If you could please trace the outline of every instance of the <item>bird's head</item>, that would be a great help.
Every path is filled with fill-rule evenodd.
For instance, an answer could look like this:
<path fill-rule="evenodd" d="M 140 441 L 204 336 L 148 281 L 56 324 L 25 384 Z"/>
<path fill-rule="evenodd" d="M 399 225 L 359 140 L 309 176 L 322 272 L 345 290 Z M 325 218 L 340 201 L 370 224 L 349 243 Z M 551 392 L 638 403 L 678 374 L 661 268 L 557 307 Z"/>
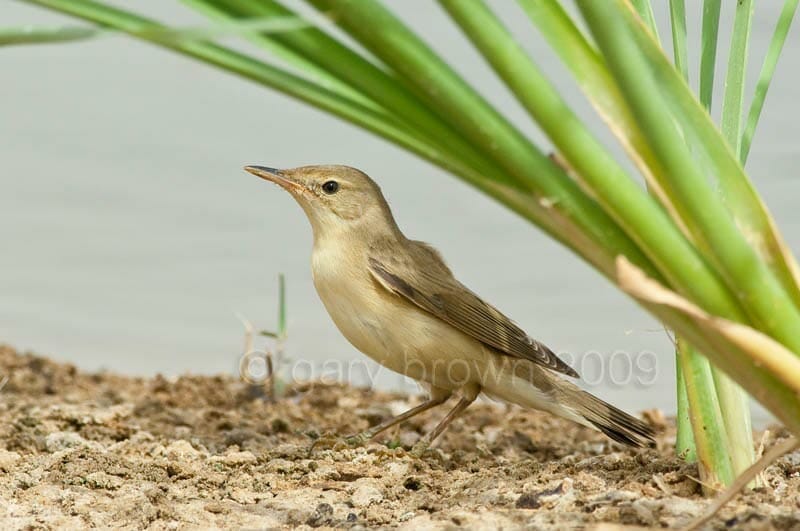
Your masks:
<path fill-rule="evenodd" d="M 246 171 L 280 186 L 291 194 L 304 210 L 310 221 L 316 237 L 359 228 L 374 230 L 385 228 L 390 230 L 396 227 L 388 206 L 377 184 L 363 172 L 351 167 L 339 165 L 322 165 L 318 166 L 306 166 L 290 169 L 278 169 L 260 166 L 245 166 Z"/>

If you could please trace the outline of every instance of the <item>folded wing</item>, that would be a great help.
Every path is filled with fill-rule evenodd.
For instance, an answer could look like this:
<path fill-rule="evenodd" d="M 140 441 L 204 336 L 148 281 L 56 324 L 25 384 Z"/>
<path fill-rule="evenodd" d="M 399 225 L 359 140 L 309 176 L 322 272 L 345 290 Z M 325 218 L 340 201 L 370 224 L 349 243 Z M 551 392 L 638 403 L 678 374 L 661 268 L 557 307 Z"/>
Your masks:
<path fill-rule="evenodd" d="M 546 346 L 531 338 L 511 320 L 457 281 L 434 249 L 421 242 L 412 242 L 411 252 L 398 256 L 388 250 L 383 252 L 379 247 L 372 248 L 368 263 L 369 269 L 374 278 L 386 289 L 406 299 L 477 340 L 503 354 L 532 361 L 549 369 L 577 378 L 578 373 L 561 360 Z"/>

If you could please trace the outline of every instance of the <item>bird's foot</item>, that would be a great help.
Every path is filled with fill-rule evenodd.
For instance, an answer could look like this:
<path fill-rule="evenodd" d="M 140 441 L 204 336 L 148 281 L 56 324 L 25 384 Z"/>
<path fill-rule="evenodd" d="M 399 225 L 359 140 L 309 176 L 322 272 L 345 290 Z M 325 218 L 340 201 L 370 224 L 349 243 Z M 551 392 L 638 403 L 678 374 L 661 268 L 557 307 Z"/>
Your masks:
<path fill-rule="evenodd" d="M 428 449 L 431 443 L 423 438 L 416 442 L 413 446 L 409 452 L 410 455 L 418 459 L 422 457 Z"/>
<path fill-rule="evenodd" d="M 346 447 L 346 445 L 341 437 L 333 433 L 326 433 L 313 441 L 308 450 L 309 455 L 316 450 L 333 449 L 342 449 Z"/>
<path fill-rule="evenodd" d="M 353 448 L 363 446 L 369 442 L 374 436 L 369 430 L 350 436 L 343 438 L 344 443 Z"/>
<path fill-rule="evenodd" d="M 373 437 L 369 430 L 358 434 L 346 437 L 341 437 L 335 434 L 329 433 L 323 435 L 314 441 L 309 448 L 309 455 L 315 450 L 325 449 L 340 450 L 348 448 L 354 448 L 362 446 L 368 442 Z"/>

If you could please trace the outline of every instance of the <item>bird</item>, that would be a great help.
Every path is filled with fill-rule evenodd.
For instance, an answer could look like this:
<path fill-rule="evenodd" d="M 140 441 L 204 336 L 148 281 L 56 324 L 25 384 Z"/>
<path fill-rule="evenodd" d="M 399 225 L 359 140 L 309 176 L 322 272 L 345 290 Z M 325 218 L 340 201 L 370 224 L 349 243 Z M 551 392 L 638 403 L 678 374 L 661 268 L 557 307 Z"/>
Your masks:
<path fill-rule="evenodd" d="M 443 403 L 455 395 L 460 399 L 436 426 L 411 447 L 412 454 L 420 457 L 459 414 L 481 395 L 523 407 L 541 410 L 599 431 L 618 442 L 635 447 L 652 446 L 654 433 L 648 424 L 590 394 L 566 378 L 577 378 L 579 374 L 544 344 L 532 338 L 515 323 L 456 279 L 438 251 L 427 243 L 407 238 L 400 230 L 378 184 L 360 169 L 342 165 L 310 165 L 285 170 L 250 164 L 244 170 L 280 186 L 292 196 L 304 211 L 313 230 L 312 275 L 317 294 L 340 332 L 357 349 L 386 368 L 416 380 L 428 393 L 427 401 L 345 440 L 350 445 L 362 445 L 389 428 Z"/>

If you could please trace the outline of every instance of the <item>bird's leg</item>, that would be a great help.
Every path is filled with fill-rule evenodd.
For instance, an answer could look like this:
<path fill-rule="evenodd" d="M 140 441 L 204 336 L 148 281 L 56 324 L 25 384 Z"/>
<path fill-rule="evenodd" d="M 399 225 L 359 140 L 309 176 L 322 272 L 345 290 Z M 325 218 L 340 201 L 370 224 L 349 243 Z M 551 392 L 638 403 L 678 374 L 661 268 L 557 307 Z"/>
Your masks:
<path fill-rule="evenodd" d="M 476 396 L 463 396 L 456 405 L 442 420 L 434 429 L 425 435 L 412 447 L 411 454 L 416 457 L 421 457 L 434 440 L 447 428 L 449 424 L 475 400 Z"/>
<path fill-rule="evenodd" d="M 377 435 L 395 425 L 411 418 L 446 401 L 451 395 L 450 391 L 444 392 L 434 389 L 431 394 L 430 398 L 421 404 L 406 411 L 358 434 L 340 439 L 332 439 L 328 437 L 321 438 L 314 441 L 308 451 L 311 452 L 318 447 L 325 447 L 329 446 L 334 447 L 340 442 L 352 447 L 363 445 Z"/>
<path fill-rule="evenodd" d="M 431 398 L 421 404 L 364 431 L 355 435 L 351 436 L 345 438 L 345 442 L 352 446 L 358 446 L 367 442 L 382 432 L 421 413 L 441 404 L 449 398 L 449 394 L 434 394 Z"/>

